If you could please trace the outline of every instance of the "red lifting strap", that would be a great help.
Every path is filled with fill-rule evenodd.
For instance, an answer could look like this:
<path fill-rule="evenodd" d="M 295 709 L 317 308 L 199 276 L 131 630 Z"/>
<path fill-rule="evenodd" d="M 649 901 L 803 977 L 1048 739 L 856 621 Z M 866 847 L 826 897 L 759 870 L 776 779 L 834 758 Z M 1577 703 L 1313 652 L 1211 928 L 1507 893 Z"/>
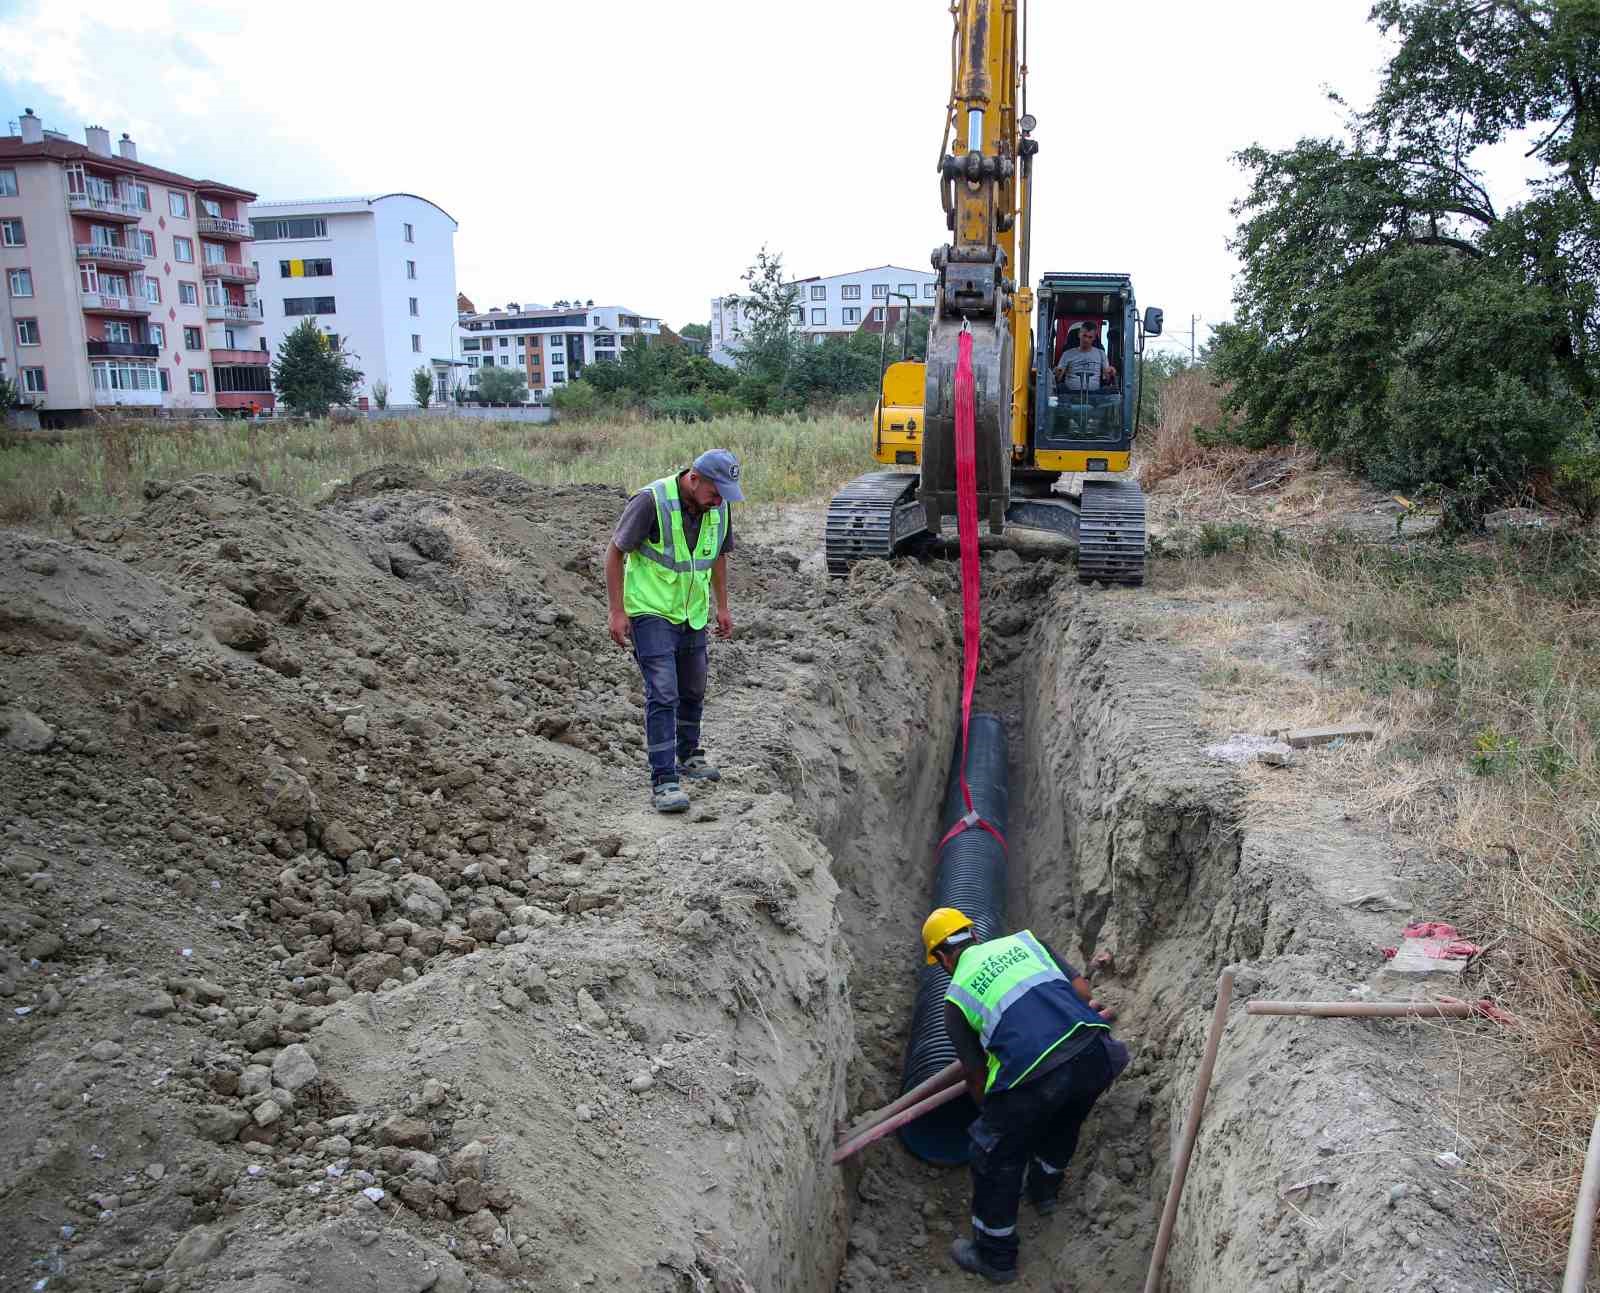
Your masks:
<path fill-rule="evenodd" d="M 1006 847 L 1004 835 L 975 812 L 966 775 L 970 715 L 980 651 L 980 576 L 977 525 L 975 431 L 975 379 L 972 364 L 973 337 L 965 328 L 959 335 L 957 363 L 954 378 L 954 430 L 957 476 L 957 512 L 960 548 L 964 661 L 961 706 L 961 758 L 959 780 L 966 812 L 939 841 L 938 849 L 968 828 L 978 825 Z"/>

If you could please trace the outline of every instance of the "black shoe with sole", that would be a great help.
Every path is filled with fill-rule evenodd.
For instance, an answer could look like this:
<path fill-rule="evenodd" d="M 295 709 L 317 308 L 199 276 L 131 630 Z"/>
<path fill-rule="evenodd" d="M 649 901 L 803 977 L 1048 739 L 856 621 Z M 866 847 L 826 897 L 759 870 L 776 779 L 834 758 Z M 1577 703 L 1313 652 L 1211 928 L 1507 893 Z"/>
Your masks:
<path fill-rule="evenodd" d="M 1015 1282 L 1019 1277 L 1016 1269 L 1003 1270 L 986 1263 L 977 1251 L 974 1241 L 968 1238 L 957 1238 L 952 1242 L 950 1251 L 952 1258 L 961 1269 L 980 1276 L 991 1283 L 1002 1284 Z"/>

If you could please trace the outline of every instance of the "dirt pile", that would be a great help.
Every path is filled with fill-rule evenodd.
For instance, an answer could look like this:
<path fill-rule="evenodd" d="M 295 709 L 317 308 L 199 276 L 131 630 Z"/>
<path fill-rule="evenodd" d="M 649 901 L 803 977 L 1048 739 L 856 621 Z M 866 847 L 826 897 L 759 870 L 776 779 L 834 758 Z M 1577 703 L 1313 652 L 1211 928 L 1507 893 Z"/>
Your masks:
<path fill-rule="evenodd" d="M 439 486 L 410 471 L 380 468 L 307 510 L 240 476 L 155 484 L 137 516 L 79 522 L 71 543 L 0 533 L 3 863 L 0 867 L 0 1056 L 10 1114 L 0 1138 L 5 1273 L 71 1288 L 561 1287 L 825 1289 L 841 1256 L 847 1215 L 823 1148 L 845 1107 L 852 1023 L 835 881 L 822 840 L 849 840 L 860 812 L 887 823 L 905 796 L 906 748 L 928 733 L 923 708 L 948 673 L 948 622 L 925 580 L 877 569 L 842 589 L 800 576 L 795 562 L 741 543 L 731 570 L 741 637 L 714 649 L 708 739 L 725 777 L 699 792 L 688 821 L 647 811 L 637 671 L 606 639 L 600 561 L 622 494 L 608 489 L 537 490 L 505 472 L 476 471 Z"/>

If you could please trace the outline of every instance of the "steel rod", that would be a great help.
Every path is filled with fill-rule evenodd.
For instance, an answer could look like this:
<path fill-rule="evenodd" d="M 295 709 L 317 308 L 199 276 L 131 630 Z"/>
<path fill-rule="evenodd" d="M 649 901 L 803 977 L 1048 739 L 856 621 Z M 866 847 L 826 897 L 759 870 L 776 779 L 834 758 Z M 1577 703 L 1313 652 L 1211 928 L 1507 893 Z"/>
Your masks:
<path fill-rule="evenodd" d="M 1591 1132 L 1579 1190 L 1563 1285 L 1561 1293 L 1583 1293 L 1588 1277 L 1597 1207 L 1600 1203 L 1600 1110 L 1597 1110 L 1596 1118 Z"/>
<path fill-rule="evenodd" d="M 1272 1001 L 1252 1000 L 1245 1005 L 1248 1015 L 1289 1015 L 1331 1018 L 1352 1017 L 1396 1018 L 1417 1016 L 1424 1017 L 1462 1018 L 1483 1012 L 1483 1003 L 1459 1001 L 1360 1002 Z"/>
<path fill-rule="evenodd" d="M 937 1108 L 965 1094 L 965 1083 L 959 1081 L 889 1117 L 841 1145 L 832 1153 L 831 1162 L 836 1165 L 873 1143 Z"/>
<path fill-rule="evenodd" d="M 873 1128 L 887 1118 L 954 1083 L 962 1081 L 963 1070 L 961 1062 L 957 1059 L 938 1072 L 910 1089 L 889 1104 L 869 1113 L 837 1138 L 842 1144 Z"/>
<path fill-rule="evenodd" d="M 1204 1051 L 1160 1223 L 1150 1266 L 1144 1287 L 1145 1293 L 1155 1293 L 1160 1281 L 1173 1234 L 1181 1196 L 1204 1110 L 1218 1050 L 1225 1025 L 1233 986 L 1233 972 L 1225 969 L 1218 980 L 1216 1001 Z"/>

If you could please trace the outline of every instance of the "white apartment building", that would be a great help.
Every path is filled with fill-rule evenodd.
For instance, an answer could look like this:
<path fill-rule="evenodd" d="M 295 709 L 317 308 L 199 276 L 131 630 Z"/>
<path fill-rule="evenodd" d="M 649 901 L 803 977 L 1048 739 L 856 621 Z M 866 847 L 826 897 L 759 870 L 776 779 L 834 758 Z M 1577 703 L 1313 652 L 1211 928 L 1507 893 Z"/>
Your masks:
<path fill-rule="evenodd" d="M 297 201 L 255 201 L 249 207 L 266 336 L 261 344 L 275 353 L 284 336 L 310 316 L 325 333 L 335 337 L 363 375 L 357 397 L 371 402 L 375 382 L 387 383 L 389 407 L 415 407 L 412 376 L 419 366 L 431 369 L 437 399 L 450 392 L 457 326 L 454 243 L 457 221 L 431 201 L 408 193 Z"/>
<path fill-rule="evenodd" d="M 532 400 L 544 402 L 555 389 L 579 377 L 588 363 L 619 359 L 622 349 L 639 337 L 647 339 L 660 337 L 661 321 L 621 306 L 568 305 L 524 307 L 513 302 L 504 308 L 459 316 L 459 349 L 465 365 L 465 387 L 469 394 L 477 387 L 479 374 L 486 367 L 515 367 L 523 373 Z"/>
<path fill-rule="evenodd" d="M 911 297 L 914 309 L 933 309 L 937 278 L 931 270 L 917 270 L 895 265 L 883 265 L 847 273 L 794 280 L 793 287 L 798 291 L 792 317 L 797 331 L 819 341 L 830 335 L 849 335 L 867 324 L 882 324 L 886 307 L 905 307 L 903 296 Z M 739 344 L 745 322 L 743 312 L 732 297 L 718 297 L 711 300 L 710 349 L 713 358 L 726 363 Z"/>

